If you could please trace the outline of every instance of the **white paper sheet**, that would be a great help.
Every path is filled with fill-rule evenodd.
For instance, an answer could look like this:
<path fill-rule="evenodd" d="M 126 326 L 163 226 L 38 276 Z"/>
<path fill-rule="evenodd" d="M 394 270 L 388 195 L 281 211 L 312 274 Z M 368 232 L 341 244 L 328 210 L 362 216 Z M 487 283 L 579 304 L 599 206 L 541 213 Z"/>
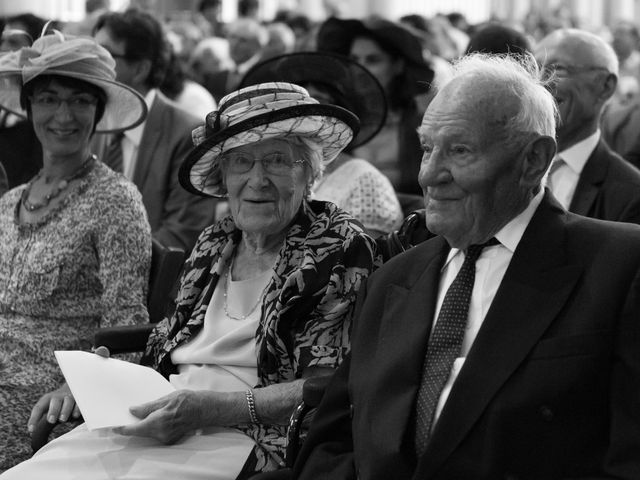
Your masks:
<path fill-rule="evenodd" d="M 105 358 L 92 353 L 81 351 L 55 351 L 56 358 L 89 430 L 133 424 L 140 421 L 129 412 L 129 407 L 155 400 L 174 391 L 174 387 L 161 375 L 151 368 L 112 358 Z"/>

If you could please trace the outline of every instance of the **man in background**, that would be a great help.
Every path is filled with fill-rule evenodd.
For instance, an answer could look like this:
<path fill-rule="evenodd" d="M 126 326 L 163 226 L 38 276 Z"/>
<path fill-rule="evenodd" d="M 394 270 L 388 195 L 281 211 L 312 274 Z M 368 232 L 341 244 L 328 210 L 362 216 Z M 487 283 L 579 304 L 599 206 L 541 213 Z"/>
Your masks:
<path fill-rule="evenodd" d="M 148 214 L 153 236 L 165 245 L 180 247 L 189 253 L 201 231 L 215 220 L 215 199 L 193 196 L 181 187 L 178 180 L 178 170 L 186 155 L 192 148 L 191 132 L 202 120 L 186 112 L 170 101 L 158 89 L 165 74 L 169 58 L 168 45 L 159 22 L 148 13 L 132 9 L 124 12 L 109 12 L 99 18 L 94 29 L 94 36 L 97 42 L 110 51 L 116 62 L 116 79 L 136 90 L 145 98 L 149 111 L 146 121 L 137 127 L 118 135 L 96 135 L 96 152 L 102 160 L 114 169 L 120 171 L 138 187 Z"/>
<path fill-rule="evenodd" d="M 563 207 L 575 213 L 606 220 L 640 223 L 640 171 L 612 151 L 602 137 L 600 122 L 604 107 L 616 91 L 618 67 L 616 55 L 610 45 L 596 35 L 577 29 L 562 29 L 553 32 L 541 40 L 536 47 L 535 55 L 538 62 L 550 75 L 550 87 L 557 102 L 561 118 L 557 131 L 558 151 L 549 173 L 548 185 Z"/>

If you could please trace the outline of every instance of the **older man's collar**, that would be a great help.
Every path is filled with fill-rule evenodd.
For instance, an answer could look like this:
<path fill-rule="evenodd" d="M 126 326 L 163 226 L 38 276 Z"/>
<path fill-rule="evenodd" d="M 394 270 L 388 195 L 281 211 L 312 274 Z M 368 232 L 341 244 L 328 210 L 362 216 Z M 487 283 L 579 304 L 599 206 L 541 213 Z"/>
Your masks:
<path fill-rule="evenodd" d="M 557 157 L 561 157 L 567 165 L 575 174 L 580 175 L 588 159 L 597 145 L 601 137 L 601 132 L 599 128 L 593 134 L 581 141 L 562 151 L 557 153 Z"/>

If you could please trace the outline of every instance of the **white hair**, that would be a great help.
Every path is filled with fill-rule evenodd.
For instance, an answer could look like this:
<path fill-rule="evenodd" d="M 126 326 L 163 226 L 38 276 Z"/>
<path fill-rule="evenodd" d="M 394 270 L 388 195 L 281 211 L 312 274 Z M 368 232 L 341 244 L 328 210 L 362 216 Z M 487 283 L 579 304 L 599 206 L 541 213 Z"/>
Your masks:
<path fill-rule="evenodd" d="M 478 53 L 474 53 L 465 56 L 455 62 L 453 74 L 447 83 L 460 78 L 476 78 L 485 80 L 492 84 L 504 86 L 507 91 L 511 92 L 517 109 L 516 114 L 505 123 L 505 132 L 508 138 L 508 142 L 514 145 L 529 139 L 531 134 L 543 135 L 555 138 L 555 130 L 559 115 L 555 101 L 542 78 L 542 72 L 532 55 L 514 57 L 509 55 L 497 55 Z"/>

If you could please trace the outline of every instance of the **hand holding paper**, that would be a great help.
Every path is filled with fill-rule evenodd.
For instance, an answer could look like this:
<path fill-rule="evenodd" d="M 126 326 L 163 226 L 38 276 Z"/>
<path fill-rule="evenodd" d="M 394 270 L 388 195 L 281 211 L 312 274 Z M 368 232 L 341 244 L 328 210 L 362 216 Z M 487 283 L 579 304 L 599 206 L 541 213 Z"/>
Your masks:
<path fill-rule="evenodd" d="M 104 358 L 91 353 L 80 351 L 56 351 L 55 355 L 71 391 L 81 411 L 89 430 L 100 428 L 129 425 L 140 421 L 129 412 L 130 407 L 155 400 L 174 391 L 174 387 L 163 377 L 151 368 L 111 358 Z"/>

